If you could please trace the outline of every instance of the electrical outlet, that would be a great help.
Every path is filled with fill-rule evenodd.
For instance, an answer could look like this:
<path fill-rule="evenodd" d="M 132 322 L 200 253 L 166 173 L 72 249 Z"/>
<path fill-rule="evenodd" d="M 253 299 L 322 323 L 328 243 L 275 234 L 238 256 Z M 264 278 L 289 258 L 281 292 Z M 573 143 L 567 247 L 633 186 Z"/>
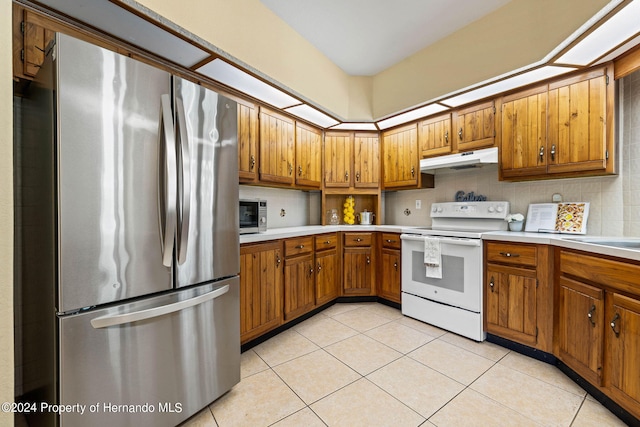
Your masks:
<path fill-rule="evenodd" d="M 552 195 L 552 202 L 558 203 L 562 202 L 562 195 L 558 193 L 556 193 Z"/>
<path fill-rule="evenodd" d="M 415 203 L 415 207 L 417 210 L 421 209 L 421 200 L 416 200 Z"/>

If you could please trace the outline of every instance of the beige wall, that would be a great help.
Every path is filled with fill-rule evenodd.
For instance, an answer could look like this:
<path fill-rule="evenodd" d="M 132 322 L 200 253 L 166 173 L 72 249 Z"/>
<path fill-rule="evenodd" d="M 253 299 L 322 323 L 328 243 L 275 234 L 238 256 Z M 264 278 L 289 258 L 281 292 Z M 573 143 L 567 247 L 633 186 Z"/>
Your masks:
<path fill-rule="evenodd" d="M 392 67 L 372 77 L 349 77 L 258 0 L 186 0 L 178 2 L 166 0 L 138 0 L 141 4 L 200 37 L 299 94 L 346 121 L 373 120 L 410 108 L 451 92 L 539 61 L 607 4 L 610 0 L 514 0 L 491 14 L 409 57 Z"/>
<path fill-rule="evenodd" d="M 426 48 L 375 76 L 373 84 L 373 117 L 379 118 L 416 105 L 541 60 L 549 53 L 609 2 L 609 0 L 513 0 L 495 12 Z"/>
<path fill-rule="evenodd" d="M 13 188 L 12 97 L 12 52 L 11 21 L 12 13 L 10 0 L 0 0 L 0 65 L 0 111 L 0 237 L 0 293 L 0 402 L 12 402 L 14 397 L 13 324 Z M 13 414 L 0 412 L 0 425 L 13 425 Z"/>

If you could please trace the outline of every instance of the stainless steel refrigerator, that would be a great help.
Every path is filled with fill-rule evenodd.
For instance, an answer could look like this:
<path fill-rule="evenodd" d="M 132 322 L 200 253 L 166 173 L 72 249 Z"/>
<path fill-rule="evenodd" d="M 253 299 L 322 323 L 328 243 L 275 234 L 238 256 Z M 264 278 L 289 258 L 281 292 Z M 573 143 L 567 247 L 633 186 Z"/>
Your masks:
<path fill-rule="evenodd" d="M 78 406 L 58 416 L 61 426 L 113 425 L 122 426 L 173 426 L 190 417 L 240 381 L 238 189 L 237 170 L 237 103 L 208 89 L 141 62 L 59 33 L 46 61 L 20 107 L 20 138 L 16 145 L 19 205 L 27 206 L 31 197 L 36 208 L 17 213 L 26 221 L 33 220 L 35 229 L 18 228 L 16 292 L 22 303 L 22 326 L 31 316 L 39 318 L 40 339 L 29 336 L 35 332 L 25 325 L 20 334 L 20 358 L 38 359 L 40 377 L 17 398 Z M 41 412 L 48 425 L 54 417 Z"/>

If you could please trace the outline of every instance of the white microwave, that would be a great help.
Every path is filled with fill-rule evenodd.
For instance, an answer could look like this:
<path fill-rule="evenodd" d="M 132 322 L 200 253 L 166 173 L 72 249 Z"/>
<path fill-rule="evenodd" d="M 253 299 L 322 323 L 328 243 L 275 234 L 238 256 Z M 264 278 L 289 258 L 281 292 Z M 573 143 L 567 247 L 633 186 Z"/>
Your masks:
<path fill-rule="evenodd" d="M 267 201 L 259 199 L 239 199 L 239 228 L 240 234 L 259 233 L 267 231 Z"/>

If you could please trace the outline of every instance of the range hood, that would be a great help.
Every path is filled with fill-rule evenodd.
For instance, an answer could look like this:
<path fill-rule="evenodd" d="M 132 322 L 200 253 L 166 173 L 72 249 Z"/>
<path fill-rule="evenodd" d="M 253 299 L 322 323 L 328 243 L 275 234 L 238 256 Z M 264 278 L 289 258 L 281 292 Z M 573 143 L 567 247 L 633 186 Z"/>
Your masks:
<path fill-rule="evenodd" d="M 436 157 L 424 159 L 420 160 L 420 172 L 430 172 L 436 169 L 450 168 L 453 169 L 464 169 L 468 168 L 479 167 L 485 164 L 498 164 L 498 147 L 490 148 Z"/>

